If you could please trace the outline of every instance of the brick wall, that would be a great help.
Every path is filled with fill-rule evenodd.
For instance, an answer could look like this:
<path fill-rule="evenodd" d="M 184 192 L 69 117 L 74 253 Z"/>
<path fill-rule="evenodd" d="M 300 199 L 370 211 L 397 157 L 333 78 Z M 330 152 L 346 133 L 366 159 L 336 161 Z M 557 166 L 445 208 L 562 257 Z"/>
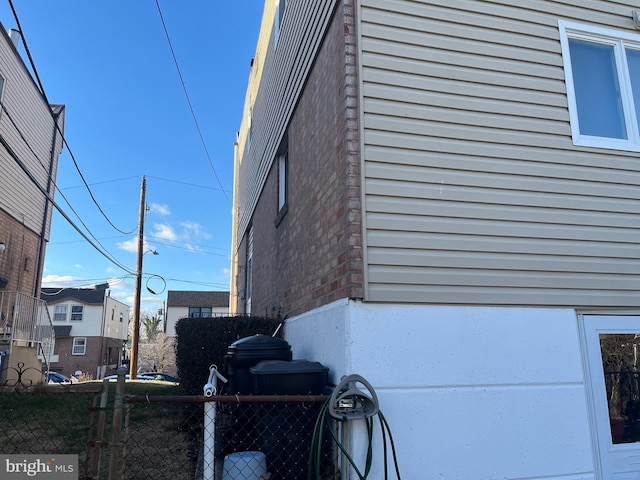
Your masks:
<path fill-rule="evenodd" d="M 91 374 L 96 379 L 97 368 L 101 363 L 100 361 L 102 344 L 101 337 L 87 337 L 86 355 L 72 355 L 73 337 L 66 337 L 64 338 L 56 338 L 55 345 L 54 354 L 58 355 L 58 362 L 52 363 L 50 367 L 51 370 L 59 371 L 67 376 L 73 375 L 78 370 Z"/>
<path fill-rule="evenodd" d="M 39 245 L 39 236 L 27 228 L 18 220 L 0 208 L 0 242 L 4 243 L 6 248 L 0 255 L 0 276 L 10 280 L 4 290 L 9 291 L 17 291 L 26 295 L 40 297 L 36 292 L 36 285 L 40 285 L 37 276 L 37 264 Z"/>
<path fill-rule="evenodd" d="M 353 0 L 343 0 L 338 7 L 288 127 L 289 177 L 288 209 L 284 216 L 278 216 L 278 164 L 274 161 L 253 217 L 254 241 L 252 296 L 252 313 L 256 315 L 296 315 L 342 298 L 361 298 L 363 294 L 361 223 L 360 166 L 359 152 L 357 70 L 355 52 L 355 25 Z M 245 259 L 240 256 L 239 264 L 244 267 Z M 243 244 L 246 249 L 246 237 Z"/>

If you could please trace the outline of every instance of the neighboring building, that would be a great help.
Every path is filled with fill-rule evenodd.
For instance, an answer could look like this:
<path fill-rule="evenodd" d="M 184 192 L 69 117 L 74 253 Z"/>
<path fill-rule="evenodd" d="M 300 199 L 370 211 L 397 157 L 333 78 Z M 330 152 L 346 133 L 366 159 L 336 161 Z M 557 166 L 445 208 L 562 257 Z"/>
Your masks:
<path fill-rule="evenodd" d="M 229 291 L 168 291 L 167 298 L 164 331 L 167 336 L 175 337 L 176 333 L 175 329 L 177 321 L 182 318 L 193 317 L 206 317 L 227 316 L 229 313 Z"/>
<path fill-rule="evenodd" d="M 19 35 L 13 30 L 11 39 L 0 24 L 0 101 L 2 108 L 0 112 L 0 319 L 0 384 L 16 374 L 17 368 L 27 372 L 22 378 L 25 382 L 42 380 L 38 373 L 41 367 L 38 357 L 43 343 L 50 344 L 52 331 L 44 304 L 39 298 L 46 246 L 49 240 L 58 160 L 61 151 L 65 109 L 63 105 L 49 105 L 22 60 L 15 45 L 19 42 Z"/>
<path fill-rule="evenodd" d="M 112 298 L 108 290 L 108 284 L 102 284 L 92 288 L 42 288 L 42 298 L 46 301 L 55 332 L 55 339 L 52 351 L 50 370 L 60 372 L 68 376 L 78 371 L 90 374 L 95 378 L 101 378 L 121 365 L 126 341 L 128 337 L 128 328 L 130 307 Z"/>
<path fill-rule="evenodd" d="M 403 478 L 491 479 L 504 478 L 587 479 L 640 478 L 639 394 L 637 387 L 640 322 L 640 42 L 638 2 L 593 0 L 497 1 L 267 0 L 236 145 L 231 313 L 277 311 L 287 318 L 284 331 L 295 355 L 329 365 L 333 382 L 350 373 L 360 374 L 374 385 L 393 434 Z M 350 442 L 356 462 L 365 464 L 365 429 L 352 425 Z M 382 478 L 381 443 L 376 444 L 371 478 Z"/>

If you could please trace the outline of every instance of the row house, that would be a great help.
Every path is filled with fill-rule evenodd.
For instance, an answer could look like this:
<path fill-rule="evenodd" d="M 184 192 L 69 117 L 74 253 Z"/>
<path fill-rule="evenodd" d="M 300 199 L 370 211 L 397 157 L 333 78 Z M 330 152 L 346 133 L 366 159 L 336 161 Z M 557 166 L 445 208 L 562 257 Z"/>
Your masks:
<path fill-rule="evenodd" d="M 0 24 L 0 304 L 0 384 L 14 384 L 18 381 L 29 382 L 43 380 L 39 370 L 47 368 L 46 361 L 49 352 L 42 348 L 52 343 L 53 331 L 44 303 L 40 298 L 40 289 L 47 243 L 49 239 L 54 202 L 54 194 L 59 155 L 62 149 L 65 109 L 63 105 L 50 105 L 36 84 L 17 50 L 21 39 L 19 32 L 12 30 L 9 35 Z"/>
<path fill-rule="evenodd" d="M 327 364 L 334 385 L 346 374 L 360 374 L 372 384 L 393 433 L 402 478 L 491 479 L 640 479 L 640 367 L 637 352 L 640 329 L 640 3 L 628 0 L 459 0 L 266 0 L 235 151 L 231 313 L 278 312 L 287 317 L 283 331 L 296 356 Z M 356 464 L 365 465 L 367 430 L 357 422 L 347 422 L 343 427 Z M 371 478 L 383 478 L 382 442 L 375 442 Z"/>
<path fill-rule="evenodd" d="M 166 312 L 163 328 L 164 333 L 171 338 L 176 336 L 176 324 L 181 318 L 200 317 L 211 317 L 228 316 L 229 312 L 229 291 L 170 291 L 167 292 Z"/>
<path fill-rule="evenodd" d="M 50 347 L 51 354 L 49 369 L 70 376 L 80 372 L 88 374 L 95 378 L 102 378 L 106 375 L 113 373 L 118 366 L 122 365 L 129 328 L 130 307 L 111 297 L 108 284 L 101 284 L 91 288 L 42 288 L 41 297 L 46 303 L 56 337 Z"/>

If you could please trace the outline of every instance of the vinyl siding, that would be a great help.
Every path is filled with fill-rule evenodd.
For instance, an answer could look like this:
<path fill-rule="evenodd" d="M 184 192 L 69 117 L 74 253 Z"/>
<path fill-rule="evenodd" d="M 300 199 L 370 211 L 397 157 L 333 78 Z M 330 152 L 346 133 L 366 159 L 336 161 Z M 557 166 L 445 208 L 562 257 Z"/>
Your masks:
<path fill-rule="evenodd" d="M 640 189 L 640 157 L 637 153 L 578 147 L 572 144 L 558 28 L 558 19 L 635 32 L 630 12 L 637 6 L 631 2 L 591 1 L 458 1 L 453 9 L 448 1 L 364 0 L 359 3 L 360 41 L 365 254 L 365 298 L 370 302 L 388 302 L 593 307 L 636 307 L 640 268 Z"/>
<path fill-rule="evenodd" d="M 61 146 L 60 135 L 57 136 L 58 141 L 55 147 L 55 161 L 50 169 L 54 122 L 47 105 L 6 35 L 3 31 L 0 43 L 0 73 L 5 81 L 2 103 L 3 110 L 0 114 L 0 134 L 7 142 L 39 184 L 46 190 L 50 170 L 54 180 Z M 42 230 L 42 225 L 45 208 L 45 195 L 38 189 L 4 147 L 0 147 L 0 207 L 33 231 L 39 234 Z M 50 206 L 45 231 L 45 238 L 48 238 L 52 210 Z M 61 114 L 60 126 L 62 130 L 63 118 Z"/>

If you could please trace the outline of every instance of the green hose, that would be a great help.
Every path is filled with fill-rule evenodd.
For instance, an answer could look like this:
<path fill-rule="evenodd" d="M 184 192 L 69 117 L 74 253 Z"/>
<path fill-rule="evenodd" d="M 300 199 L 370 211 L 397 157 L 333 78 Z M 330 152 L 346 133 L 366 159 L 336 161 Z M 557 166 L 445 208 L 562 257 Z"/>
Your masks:
<path fill-rule="evenodd" d="M 368 440 L 366 460 L 365 465 L 364 472 L 361 472 L 344 446 L 336 436 L 331 421 L 331 417 L 329 413 L 329 398 L 323 405 L 316 420 L 311 444 L 307 475 L 307 480 L 322 480 L 322 474 L 321 470 L 322 462 L 322 444 L 325 427 L 336 444 L 358 476 L 359 480 L 366 480 L 370 472 L 373 462 L 373 418 L 364 418 L 366 423 Z M 388 480 L 387 439 L 387 434 L 393 456 L 396 476 L 397 480 L 401 480 L 394 441 L 387 421 L 382 412 L 378 411 L 378 416 L 383 439 L 385 480 Z"/>

